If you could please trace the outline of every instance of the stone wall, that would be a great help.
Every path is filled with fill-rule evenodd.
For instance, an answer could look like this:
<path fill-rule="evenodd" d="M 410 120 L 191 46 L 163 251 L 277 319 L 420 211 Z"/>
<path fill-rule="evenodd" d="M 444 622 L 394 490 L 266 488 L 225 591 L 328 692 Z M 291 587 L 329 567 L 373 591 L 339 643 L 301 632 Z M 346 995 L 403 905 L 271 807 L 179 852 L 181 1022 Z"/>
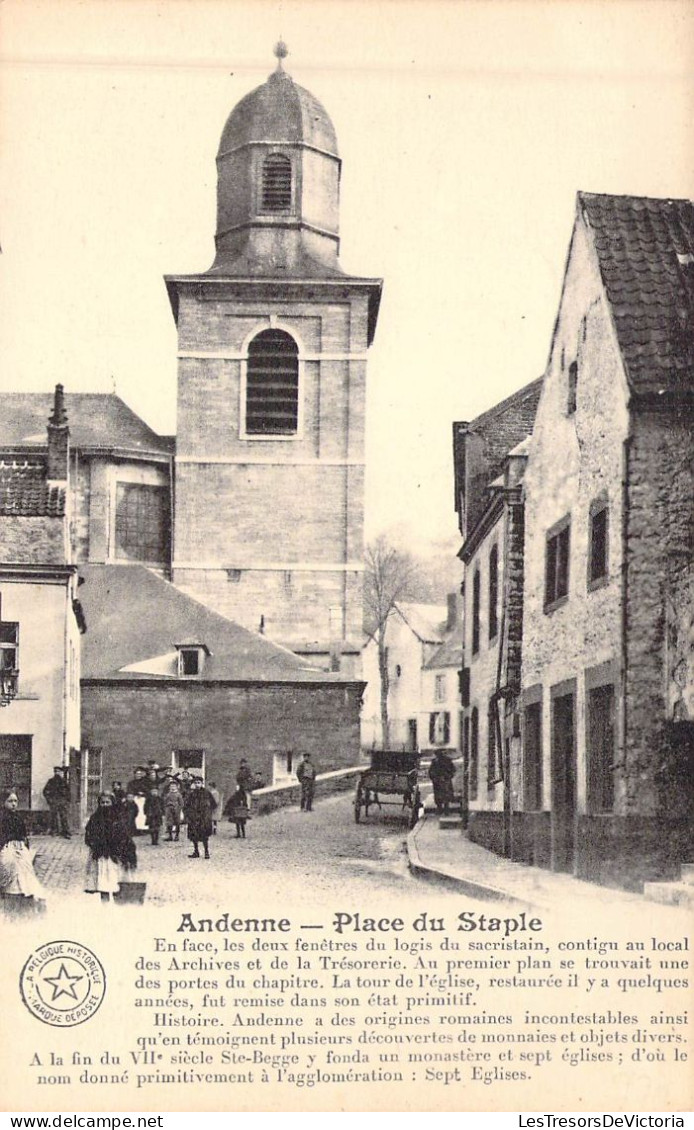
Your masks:
<path fill-rule="evenodd" d="M 268 783 L 272 783 L 274 755 L 292 751 L 297 762 L 301 753 L 310 753 L 319 773 L 357 765 L 359 758 L 359 707 L 362 683 L 288 685 L 284 684 L 198 684 L 172 685 L 161 683 L 82 681 L 82 744 L 103 750 L 103 781 L 108 785 L 113 779 L 130 780 L 134 767 L 153 759 L 170 766 L 172 750 L 205 749 L 207 777 L 229 793 L 241 758 L 246 758 L 254 771 Z"/>
<path fill-rule="evenodd" d="M 563 293 L 524 480 L 525 504 L 525 566 L 522 673 L 523 688 L 542 685 L 544 807 L 551 807 L 551 687 L 576 678 L 575 722 L 576 742 L 576 803 L 579 813 L 588 807 L 585 689 L 585 671 L 603 664 L 620 664 L 622 625 L 623 502 L 624 444 L 629 430 L 628 391 L 597 266 L 581 222 L 574 231 Z M 546 551 L 548 530 L 567 517 L 570 524 L 569 596 L 545 608 Z M 597 588 L 589 584 L 590 506 L 598 498 L 608 505 L 608 574 Z M 571 362 L 579 364 L 575 412 L 568 406 Z M 615 781 L 615 805 L 622 804 L 623 784 L 618 772 Z M 617 708 L 617 744 L 622 743 Z M 621 687 L 614 688 L 618 703 Z"/>
<path fill-rule="evenodd" d="M 263 815 L 284 807 L 295 805 L 299 807 L 301 796 L 301 785 L 297 781 L 287 784 L 267 787 L 255 790 L 252 795 L 252 810 L 254 814 Z M 356 790 L 358 776 L 365 771 L 364 764 L 328 773 L 318 774 L 315 784 L 315 798 L 319 800 L 336 794 Z"/>
<path fill-rule="evenodd" d="M 628 460 L 628 494 L 626 615 L 625 812 L 651 816 L 665 812 L 669 820 L 694 816 L 691 768 L 694 735 L 685 718 L 677 722 L 668 711 L 668 687 L 666 673 L 666 612 L 669 598 L 679 590 L 683 573 L 694 557 L 694 416 L 662 406 L 655 409 L 635 409 Z"/>

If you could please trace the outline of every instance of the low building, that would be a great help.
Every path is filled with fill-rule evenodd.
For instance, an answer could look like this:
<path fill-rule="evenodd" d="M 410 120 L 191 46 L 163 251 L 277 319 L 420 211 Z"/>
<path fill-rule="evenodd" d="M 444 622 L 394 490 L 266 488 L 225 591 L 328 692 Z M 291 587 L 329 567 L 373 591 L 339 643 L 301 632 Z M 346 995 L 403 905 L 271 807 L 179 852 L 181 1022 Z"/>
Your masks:
<path fill-rule="evenodd" d="M 245 758 L 267 785 L 292 780 L 300 755 L 310 752 L 319 772 L 350 767 L 359 761 L 359 712 L 364 683 L 312 667 L 291 652 L 213 612 L 141 565 L 84 566 L 82 596 L 89 628 L 83 660 L 82 699 L 83 742 L 90 751 L 101 751 L 104 781 L 131 779 L 135 767 L 155 759 L 161 767 L 195 768 L 227 790 L 234 780 L 240 759 Z"/>
<path fill-rule="evenodd" d="M 42 453 L 34 458 L 0 456 L 0 706 L 0 789 L 15 789 L 21 809 L 31 811 L 47 808 L 41 792 L 55 765 L 73 767 L 73 800 L 80 802 L 82 789 L 80 773 L 80 670 L 81 636 L 85 623 L 77 597 L 77 567 L 72 563 L 69 533 L 69 432 L 61 388 L 57 386 Z"/>

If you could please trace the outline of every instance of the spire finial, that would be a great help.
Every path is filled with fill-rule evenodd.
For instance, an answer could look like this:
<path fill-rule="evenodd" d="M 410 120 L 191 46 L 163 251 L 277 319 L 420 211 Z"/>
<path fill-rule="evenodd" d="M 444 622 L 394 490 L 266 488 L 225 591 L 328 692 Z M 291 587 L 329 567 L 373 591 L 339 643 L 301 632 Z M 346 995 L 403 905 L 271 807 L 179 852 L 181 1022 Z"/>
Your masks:
<path fill-rule="evenodd" d="M 277 69 L 279 71 L 283 70 L 282 61 L 289 53 L 286 43 L 280 38 L 275 45 L 273 49 L 273 53 L 278 60 Z"/>

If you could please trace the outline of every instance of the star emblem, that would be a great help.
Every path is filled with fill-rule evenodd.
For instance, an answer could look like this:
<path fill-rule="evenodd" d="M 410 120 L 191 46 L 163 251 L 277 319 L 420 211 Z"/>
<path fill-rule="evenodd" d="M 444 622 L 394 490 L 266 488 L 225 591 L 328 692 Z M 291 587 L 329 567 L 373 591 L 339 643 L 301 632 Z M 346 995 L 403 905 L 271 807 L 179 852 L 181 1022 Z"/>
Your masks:
<path fill-rule="evenodd" d="M 55 1003 L 63 994 L 76 1001 L 79 999 L 75 988 L 75 983 L 84 979 L 84 975 L 70 975 L 65 963 L 61 962 L 57 975 L 52 977 L 44 976 L 43 980 L 51 985 L 53 994 L 50 1004 Z"/>

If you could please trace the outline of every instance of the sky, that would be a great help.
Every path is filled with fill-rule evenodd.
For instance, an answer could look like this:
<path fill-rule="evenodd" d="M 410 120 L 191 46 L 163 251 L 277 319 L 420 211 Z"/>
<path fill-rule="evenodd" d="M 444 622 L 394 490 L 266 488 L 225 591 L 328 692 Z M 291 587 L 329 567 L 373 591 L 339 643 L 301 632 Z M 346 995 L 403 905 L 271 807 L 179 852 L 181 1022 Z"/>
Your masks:
<path fill-rule="evenodd" d="M 456 537 L 451 452 L 452 421 L 471 419 L 544 372 L 579 191 L 694 198 L 694 2 L 508 0 L 400 2 L 233 0 L 3 0 L 0 17 L 0 389 L 46 392 L 60 380 L 68 391 L 116 392 L 158 432 L 175 431 L 176 334 L 162 275 L 207 270 L 214 256 L 217 148 L 224 123 L 235 103 L 274 69 L 273 45 L 281 34 L 290 49 L 285 69 L 323 103 L 335 124 L 341 156 L 341 264 L 349 273 L 384 279 L 380 319 L 368 367 L 366 537 L 394 528 L 419 552 Z"/>

